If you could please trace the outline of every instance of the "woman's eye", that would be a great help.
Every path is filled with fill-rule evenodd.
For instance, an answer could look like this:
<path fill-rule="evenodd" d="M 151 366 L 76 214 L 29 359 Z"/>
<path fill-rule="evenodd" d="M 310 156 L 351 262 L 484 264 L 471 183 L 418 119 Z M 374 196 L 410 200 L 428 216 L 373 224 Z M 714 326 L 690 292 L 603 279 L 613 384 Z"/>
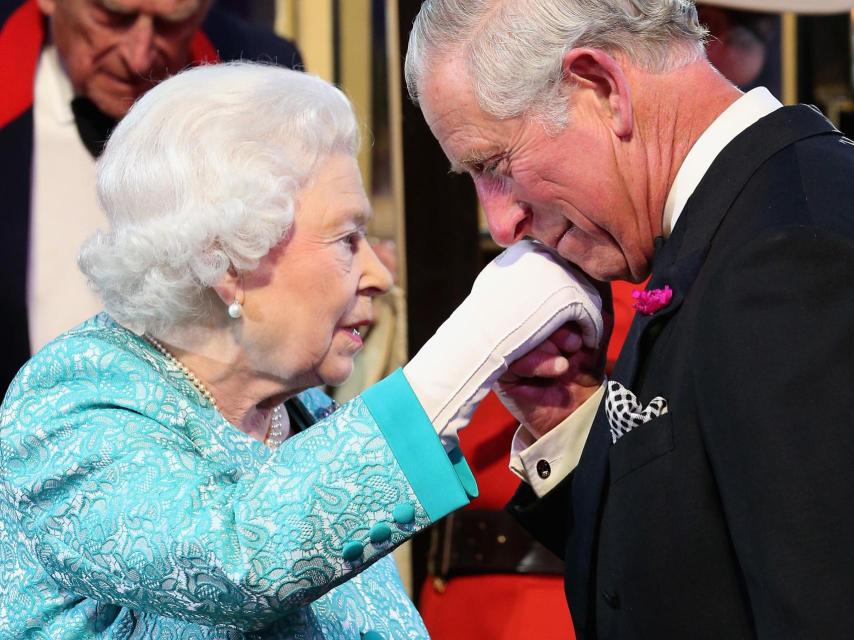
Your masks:
<path fill-rule="evenodd" d="M 343 237 L 341 241 L 349 247 L 351 251 L 355 252 L 363 236 L 362 232 L 354 232 Z"/>

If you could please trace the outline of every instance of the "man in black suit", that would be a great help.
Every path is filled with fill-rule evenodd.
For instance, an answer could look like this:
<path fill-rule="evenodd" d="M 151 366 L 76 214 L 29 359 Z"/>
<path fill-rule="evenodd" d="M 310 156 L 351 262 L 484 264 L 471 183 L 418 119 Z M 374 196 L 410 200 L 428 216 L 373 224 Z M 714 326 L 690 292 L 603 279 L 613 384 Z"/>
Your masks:
<path fill-rule="evenodd" d="M 508 508 L 566 562 L 566 591 L 579 638 L 850 638 L 854 627 L 854 210 L 854 145 L 810 106 L 783 107 L 764 88 L 742 94 L 709 64 L 703 50 L 704 33 L 691 0 L 485 0 L 477 2 L 427 0 L 414 24 L 407 57 L 407 82 L 453 167 L 473 177 L 494 238 L 503 245 L 531 235 L 598 280 L 650 281 L 611 379 L 603 383 L 596 353 L 584 352 L 572 330 L 559 332 L 550 343 L 517 363 L 498 389 L 521 422 L 510 465 L 525 480 Z"/>
<path fill-rule="evenodd" d="M 295 68 L 303 66 L 296 46 L 268 31 L 247 24 L 214 7 L 210 0 L 169 0 L 162 2 L 133 0 L 0 0 L 0 87 L 4 95 L 0 102 L 0 196 L 3 207 L 5 244 L 0 270 L 7 296 L 0 326 L 0 398 L 31 352 L 100 309 L 100 302 L 76 267 L 75 256 L 83 240 L 106 223 L 95 198 L 94 163 L 116 121 L 123 117 L 135 99 L 161 80 L 189 65 L 240 59 L 267 61 Z"/>

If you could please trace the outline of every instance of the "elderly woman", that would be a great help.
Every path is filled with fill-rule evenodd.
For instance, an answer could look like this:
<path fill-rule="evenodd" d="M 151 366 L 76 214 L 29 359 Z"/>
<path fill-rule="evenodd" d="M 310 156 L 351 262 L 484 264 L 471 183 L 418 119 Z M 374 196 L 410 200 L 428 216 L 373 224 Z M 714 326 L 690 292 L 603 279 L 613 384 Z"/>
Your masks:
<path fill-rule="evenodd" d="M 565 321 L 575 319 L 586 327 L 590 344 L 601 334 L 597 295 L 556 263 L 547 252 L 525 242 L 484 270 L 468 299 L 409 365 L 336 411 L 313 386 L 346 380 L 361 344 L 359 329 L 371 320 L 371 299 L 388 288 L 391 279 L 364 238 L 370 211 L 356 165 L 357 127 L 350 105 L 340 92 L 317 78 L 274 67 L 238 63 L 193 69 L 164 82 L 144 96 L 117 128 L 99 165 L 99 193 L 112 227 L 85 246 L 80 264 L 103 299 L 106 311 L 51 342 L 21 370 L 6 397 L 0 417 L 0 631 L 2 637 L 101 638 L 407 638 L 427 635 L 387 555 L 400 542 L 469 500 L 477 491 L 454 443 L 475 404 L 512 359 L 526 352 Z M 518 298 L 522 309 L 503 313 L 496 291 Z"/>

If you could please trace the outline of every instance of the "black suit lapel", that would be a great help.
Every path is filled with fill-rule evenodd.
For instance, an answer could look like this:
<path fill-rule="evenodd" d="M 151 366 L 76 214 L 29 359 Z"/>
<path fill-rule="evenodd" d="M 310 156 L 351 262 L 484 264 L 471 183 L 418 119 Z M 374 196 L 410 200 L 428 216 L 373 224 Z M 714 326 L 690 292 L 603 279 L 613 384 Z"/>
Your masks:
<path fill-rule="evenodd" d="M 712 240 L 732 203 L 758 167 L 777 152 L 799 140 L 816 135 L 838 133 L 820 113 L 811 107 L 800 105 L 780 109 L 760 120 L 732 141 L 718 156 L 689 200 L 672 234 L 655 257 L 648 290 L 670 286 L 674 295 L 668 305 L 652 315 L 636 314 L 611 377 L 629 388 L 634 387 L 645 356 L 667 319 L 673 316 L 683 303 L 704 262 Z M 572 495 L 574 524 L 567 550 L 567 593 L 574 621 L 582 637 L 596 637 L 590 630 L 595 619 L 595 559 L 599 524 L 606 497 L 606 481 L 611 437 L 603 402 L 600 407 L 573 478 Z"/>
<path fill-rule="evenodd" d="M 662 325 L 664 319 L 671 316 L 681 306 L 691 280 L 686 273 L 674 269 L 674 263 L 677 252 L 684 236 L 685 225 L 679 225 L 660 251 L 656 253 L 653 264 L 653 270 L 646 290 L 660 289 L 669 286 L 674 293 L 668 305 L 651 314 L 645 315 L 639 312 L 634 317 L 619 357 L 612 373 L 611 378 L 630 388 L 636 376 L 643 351 L 643 346 L 649 334 L 655 334 L 654 328 Z"/>

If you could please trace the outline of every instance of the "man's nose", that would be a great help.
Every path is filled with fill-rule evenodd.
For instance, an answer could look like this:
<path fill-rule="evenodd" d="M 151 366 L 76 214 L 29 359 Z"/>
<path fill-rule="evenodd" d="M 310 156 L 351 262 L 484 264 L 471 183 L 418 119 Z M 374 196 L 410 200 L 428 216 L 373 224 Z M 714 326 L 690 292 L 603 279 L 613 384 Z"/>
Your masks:
<path fill-rule="evenodd" d="M 510 193 L 497 197 L 480 198 L 484 208 L 490 233 L 495 242 L 501 246 L 509 246 L 529 234 L 533 215 L 529 207 L 524 203 L 517 201 Z"/>
<path fill-rule="evenodd" d="M 126 64 L 131 72 L 139 74 L 144 74 L 151 70 L 156 54 L 154 44 L 154 25 L 152 17 L 141 14 L 125 34 L 121 49 Z"/>

